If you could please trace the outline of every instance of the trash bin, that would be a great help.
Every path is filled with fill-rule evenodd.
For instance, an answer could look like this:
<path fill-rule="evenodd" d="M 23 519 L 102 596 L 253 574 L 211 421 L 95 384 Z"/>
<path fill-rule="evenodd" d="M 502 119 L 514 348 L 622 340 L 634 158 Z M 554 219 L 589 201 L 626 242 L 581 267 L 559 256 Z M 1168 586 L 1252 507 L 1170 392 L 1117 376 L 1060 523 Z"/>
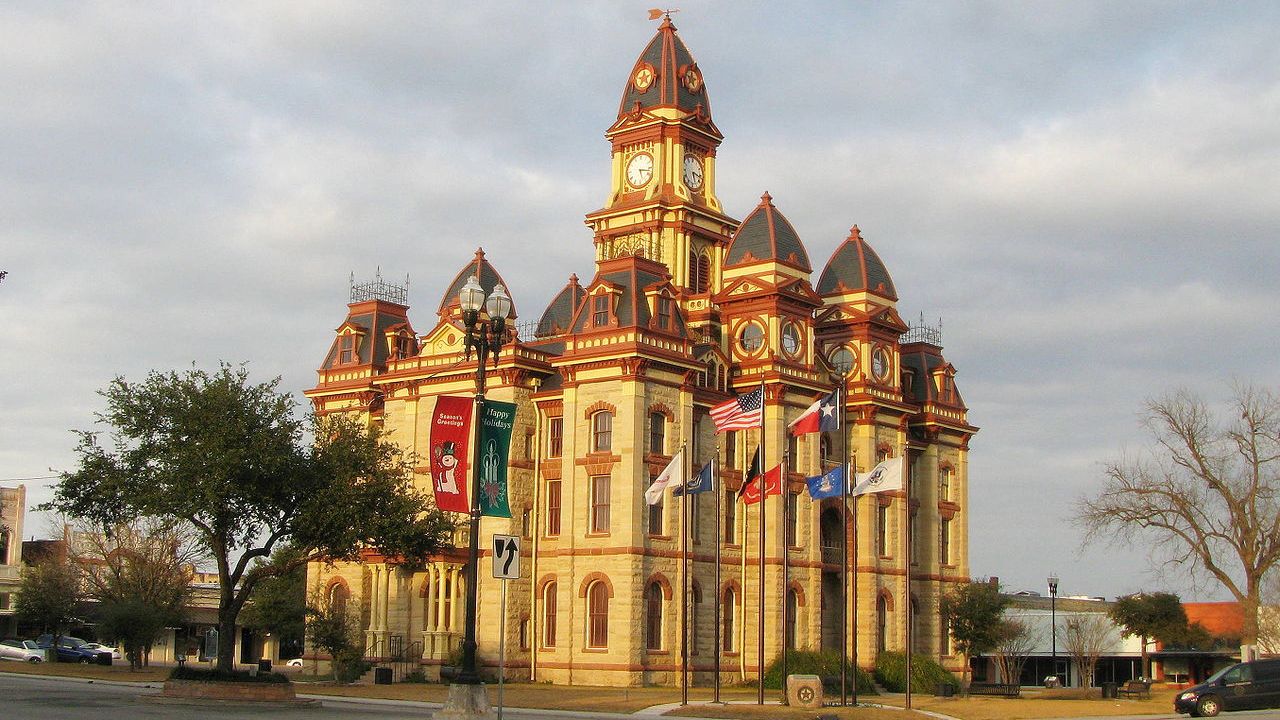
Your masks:
<path fill-rule="evenodd" d="M 388 685 L 392 684 L 392 669 L 388 667 L 378 667 L 374 669 L 374 683 L 378 685 Z"/>
<path fill-rule="evenodd" d="M 1104 699 L 1113 699 L 1118 698 L 1118 685 L 1114 682 L 1104 682 L 1101 684 L 1102 690 L 1102 695 Z"/>
<path fill-rule="evenodd" d="M 272 671 L 272 661 L 269 659 L 260 659 L 258 666 L 259 672 L 264 673 L 268 673 Z"/>
<path fill-rule="evenodd" d="M 939 697 L 953 697 L 955 688 L 951 683 L 937 683 L 936 686 L 935 695 Z"/>

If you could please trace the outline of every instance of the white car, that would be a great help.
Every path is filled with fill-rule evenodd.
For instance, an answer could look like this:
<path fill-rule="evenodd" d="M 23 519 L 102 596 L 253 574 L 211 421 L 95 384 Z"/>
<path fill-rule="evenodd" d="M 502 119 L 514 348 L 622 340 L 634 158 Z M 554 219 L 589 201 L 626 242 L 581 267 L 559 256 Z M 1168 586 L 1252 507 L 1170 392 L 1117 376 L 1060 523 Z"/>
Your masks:
<path fill-rule="evenodd" d="M 303 658 L 294 658 L 286 661 L 285 664 L 290 667 L 303 667 Z"/>
<path fill-rule="evenodd" d="M 7 660 L 17 660 L 31 662 L 42 662 L 45 658 L 45 652 L 34 640 L 5 639 L 0 641 L 0 659 Z"/>
<path fill-rule="evenodd" d="M 94 642 L 95 643 L 87 643 L 81 647 L 88 650 L 93 650 L 102 653 L 110 653 L 113 660 L 118 660 L 122 658 L 121 651 L 117 648 L 104 645 L 103 644 Z"/>

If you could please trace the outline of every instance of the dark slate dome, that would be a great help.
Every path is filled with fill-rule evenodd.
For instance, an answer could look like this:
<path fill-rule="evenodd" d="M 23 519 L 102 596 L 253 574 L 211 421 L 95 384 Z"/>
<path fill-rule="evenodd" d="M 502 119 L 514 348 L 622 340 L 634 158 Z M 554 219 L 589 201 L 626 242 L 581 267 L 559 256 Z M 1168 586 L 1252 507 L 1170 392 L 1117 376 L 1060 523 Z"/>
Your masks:
<path fill-rule="evenodd" d="M 667 16 L 660 27 L 658 32 L 638 58 L 628 78 L 619 109 L 620 118 L 639 109 L 644 110 L 659 107 L 674 107 L 686 112 L 695 113 L 700 105 L 702 116 L 710 118 L 710 104 L 700 70 L 687 48 L 676 33 L 676 29 Z"/>
<path fill-rule="evenodd" d="M 820 295 L 832 295 L 863 290 L 875 293 L 896 301 L 898 297 L 891 277 L 878 255 L 861 237 L 859 227 L 854 225 L 848 238 L 836 249 L 820 277 L 816 290 Z"/>
<path fill-rule="evenodd" d="M 580 284 L 576 275 L 571 275 L 568 283 L 556 297 L 550 303 L 540 319 L 534 335 L 539 338 L 552 337 L 566 333 L 571 326 L 575 312 L 585 296 L 585 291 Z"/>
<path fill-rule="evenodd" d="M 725 266 L 732 267 L 767 261 L 777 261 L 791 265 L 806 272 L 811 272 L 812 268 L 805 247 L 789 221 L 773 206 L 771 196 L 766 191 L 757 207 L 742 223 L 733 237 L 727 251 Z"/>
<path fill-rule="evenodd" d="M 497 284 L 502 284 L 510 291 L 509 287 L 496 270 L 486 259 L 482 248 L 478 248 L 473 259 L 462 268 L 448 287 L 443 296 L 438 311 L 441 315 L 445 314 L 449 309 L 458 307 L 459 302 L 458 295 L 470 276 L 475 275 L 484 291 L 487 298 Z M 515 319 L 517 315 L 515 302 L 513 298 L 510 318 Z"/>

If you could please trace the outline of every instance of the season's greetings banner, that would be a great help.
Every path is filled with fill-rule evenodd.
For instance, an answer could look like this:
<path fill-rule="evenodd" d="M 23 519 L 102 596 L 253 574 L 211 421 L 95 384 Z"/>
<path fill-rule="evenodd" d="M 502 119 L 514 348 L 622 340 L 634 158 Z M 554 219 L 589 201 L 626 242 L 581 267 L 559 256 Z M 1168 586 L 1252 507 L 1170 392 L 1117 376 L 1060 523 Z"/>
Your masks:
<path fill-rule="evenodd" d="M 498 517 L 512 517 L 509 506 L 507 474 L 510 442 L 516 408 L 516 404 L 485 399 L 480 428 L 480 445 L 478 454 L 479 482 L 479 505 L 482 515 Z"/>
<path fill-rule="evenodd" d="M 470 511 L 467 493 L 468 448 L 470 435 L 470 419 L 474 403 L 471 398 L 442 396 L 437 398 L 430 429 L 431 470 L 437 507 L 444 510 L 466 513 Z"/>

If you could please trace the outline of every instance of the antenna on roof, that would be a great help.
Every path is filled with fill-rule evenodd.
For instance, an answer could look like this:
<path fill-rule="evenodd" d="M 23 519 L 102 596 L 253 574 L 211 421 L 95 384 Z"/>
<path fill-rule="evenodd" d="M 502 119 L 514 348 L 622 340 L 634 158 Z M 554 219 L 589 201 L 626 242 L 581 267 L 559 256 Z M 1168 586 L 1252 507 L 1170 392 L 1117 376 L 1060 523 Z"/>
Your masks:
<path fill-rule="evenodd" d="M 667 9 L 665 10 L 656 8 L 648 10 L 650 20 L 656 20 L 664 16 L 669 20 L 671 14 L 680 11 L 677 9 Z"/>

